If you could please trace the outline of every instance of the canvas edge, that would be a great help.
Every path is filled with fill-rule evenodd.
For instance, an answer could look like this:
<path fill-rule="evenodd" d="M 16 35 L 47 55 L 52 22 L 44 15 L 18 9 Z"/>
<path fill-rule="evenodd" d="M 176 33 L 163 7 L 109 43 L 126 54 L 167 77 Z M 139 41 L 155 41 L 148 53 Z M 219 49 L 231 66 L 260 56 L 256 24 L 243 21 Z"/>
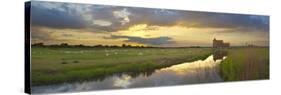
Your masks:
<path fill-rule="evenodd" d="M 24 12 L 24 25 L 25 23 L 24 28 L 25 26 L 24 35 L 24 44 L 25 42 L 24 50 L 25 48 L 24 55 L 25 53 L 24 58 L 25 62 L 24 69 L 24 76 L 25 74 L 24 81 L 25 81 L 24 84 L 24 92 L 28 94 L 31 94 L 31 89 L 30 85 L 31 87 L 30 74 L 30 68 L 31 70 L 30 65 L 30 17 L 31 7 L 31 3 L 32 2 L 28 1 L 23 4 L 25 5 Z"/>

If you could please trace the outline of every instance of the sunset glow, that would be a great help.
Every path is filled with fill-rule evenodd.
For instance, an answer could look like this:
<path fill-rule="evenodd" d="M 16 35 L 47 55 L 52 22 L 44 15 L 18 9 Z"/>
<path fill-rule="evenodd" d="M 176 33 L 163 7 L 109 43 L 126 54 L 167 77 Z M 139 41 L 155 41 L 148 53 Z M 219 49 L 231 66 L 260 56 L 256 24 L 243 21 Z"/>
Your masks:
<path fill-rule="evenodd" d="M 125 44 L 147 46 L 168 47 L 203 46 L 211 46 L 212 40 L 214 38 L 221 39 L 231 43 L 232 46 L 242 46 L 246 44 L 252 44 L 262 46 L 269 46 L 269 16 L 248 15 L 215 13 L 188 11 L 177 10 L 159 9 L 138 8 L 113 6 L 90 5 L 76 4 L 57 3 L 47 2 L 33 2 L 32 7 L 32 16 L 31 25 L 32 43 L 56 44 L 65 43 L 76 45 L 81 44 L 94 46 L 99 44 L 108 45 L 120 45 Z"/>

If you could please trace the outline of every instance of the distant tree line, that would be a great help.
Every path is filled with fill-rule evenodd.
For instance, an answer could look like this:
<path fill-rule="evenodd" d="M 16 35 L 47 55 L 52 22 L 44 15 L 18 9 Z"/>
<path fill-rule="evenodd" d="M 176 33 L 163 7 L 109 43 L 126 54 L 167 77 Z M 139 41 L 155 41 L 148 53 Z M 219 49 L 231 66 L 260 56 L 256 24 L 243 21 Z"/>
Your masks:
<path fill-rule="evenodd" d="M 50 45 L 46 45 L 43 43 L 35 43 L 30 45 L 33 47 L 62 47 L 69 48 L 73 47 L 84 48 L 106 48 L 104 47 L 109 48 L 153 48 L 150 46 L 134 46 L 127 44 L 129 45 L 125 44 L 120 45 L 122 46 L 114 45 L 100 45 L 102 44 L 91 46 L 81 44 L 77 45 L 70 45 L 67 43 L 56 44 Z"/>

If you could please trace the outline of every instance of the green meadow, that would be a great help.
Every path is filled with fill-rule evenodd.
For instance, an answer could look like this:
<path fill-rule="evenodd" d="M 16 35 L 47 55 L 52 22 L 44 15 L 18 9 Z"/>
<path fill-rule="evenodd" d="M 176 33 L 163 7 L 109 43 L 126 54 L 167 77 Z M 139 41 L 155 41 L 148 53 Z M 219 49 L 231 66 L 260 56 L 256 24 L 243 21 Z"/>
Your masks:
<path fill-rule="evenodd" d="M 265 79 L 269 79 L 269 48 L 230 48 L 232 49 L 228 49 L 228 55 L 226 59 L 220 64 L 220 74 L 221 72 L 222 77 L 225 81 L 229 81 L 248 80 Z"/>
<path fill-rule="evenodd" d="M 34 86 L 54 84 L 68 82 L 81 82 L 89 80 L 102 80 L 107 77 L 115 74 L 130 73 L 135 74 L 135 73 L 152 71 L 156 69 L 167 67 L 185 62 L 193 61 L 201 59 L 205 59 L 213 53 L 213 48 L 104 48 L 88 48 L 84 47 L 82 48 L 74 47 L 76 48 L 56 47 L 32 47 L 31 58 L 31 69 L 32 85 Z M 269 79 L 269 48 L 228 48 L 227 51 L 227 56 L 225 60 L 224 59 L 220 65 L 219 63 L 219 71 L 221 78 L 225 81 L 252 80 L 259 79 Z"/>
<path fill-rule="evenodd" d="M 192 61 L 205 58 L 212 54 L 212 48 L 80 48 L 44 47 L 32 47 L 31 62 L 32 69 L 31 73 L 32 85 L 44 85 L 76 81 L 83 81 L 87 80 L 100 79 L 104 78 L 109 75 L 118 74 L 128 72 L 140 72 L 152 70 L 159 68 L 167 67 L 172 65 L 179 64 L 183 62 Z"/>

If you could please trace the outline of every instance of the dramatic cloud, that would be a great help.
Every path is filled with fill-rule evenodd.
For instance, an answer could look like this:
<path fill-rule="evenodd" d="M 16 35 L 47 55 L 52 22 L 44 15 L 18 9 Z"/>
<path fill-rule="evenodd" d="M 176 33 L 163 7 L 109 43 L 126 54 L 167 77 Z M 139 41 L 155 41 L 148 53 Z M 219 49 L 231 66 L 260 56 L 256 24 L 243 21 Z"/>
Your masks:
<path fill-rule="evenodd" d="M 32 27 L 31 30 L 31 37 L 33 41 L 39 41 L 50 40 L 51 38 L 50 33 L 45 31 L 41 28 L 36 27 Z"/>
<path fill-rule="evenodd" d="M 131 8 L 128 10 L 133 12 L 131 13 L 135 15 L 131 17 L 131 25 L 136 24 L 143 23 L 151 25 L 169 26 L 174 25 L 179 25 L 187 27 L 209 28 L 240 28 L 238 29 L 244 28 L 256 30 L 259 30 L 268 31 L 269 29 L 268 25 L 269 21 L 269 17 L 267 16 L 246 15 L 236 14 L 226 14 L 218 13 L 200 12 L 186 11 L 176 10 L 172 10 L 152 9 L 143 9 Z"/>
<path fill-rule="evenodd" d="M 268 31 L 269 17 L 265 16 L 248 15 L 234 14 L 229 14 L 200 12 L 188 11 L 177 10 L 159 9 L 137 8 L 110 6 L 93 5 L 79 4 L 58 3 L 50 2 L 33 2 L 32 5 L 32 24 L 34 25 L 47 26 L 57 28 L 77 28 L 90 27 L 99 28 L 96 30 L 102 30 L 112 32 L 122 29 L 126 29 L 133 25 L 142 24 L 155 25 L 162 26 L 181 25 L 187 27 L 202 27 L 200 28 L 209 27 L 219 28 L 223 27 L 232 28 L 237 28 L 241 29 L 243 28 L 248 29 Z M 108 29 L 101 28 L 100 26 L 107 26 Z"/>
<path fill-rule="evenodd" d="M 144 8 L 132 7 L 127 7 L 104 5 L 94 5 L 86 4 L 66 3 L 54 2 L 32 1 L 31 6 L 31 24 L 33 36 L 33 39 L 37 41 L 45 41 L 50 43 L 54 42 L 58 43 L 61 41 L 78 44 L 81 43 L 93 44 L 100 43 L 113 44 L 117 43 L 120 44 L 126 42 L 130 44 L 132 43 L 136 43 L 161 46 L 167 46 L 172 45 L 176 46 L 197 45 L 203 45 L 205 46 L 210 45 L 210 40 L 215 37 L 222 38 L 236 45 L 242 45 L 246 43 L 254 43 L 260 45 L 269 45 L 269 16 L 255 15 L 236 14 L 220 13 L 202 12 L 178 10 Z M 106 39 L 101 38 L 97 39 L 94 35 L 103 35 Z M 81 40 L 79 36 L 84 33 L 88 33 L 82 36 L 88 38 Z M 58 36 L 53 34 L 58 34 L 57 32 L 64 34 Z M 236 38 L 238 37 L 243 37 L 243 39 Z M 94 36 L 90 38 L 88 35 Z"/>
<path fill-rule="evenodd" d="M 97 20 L 93 21 L 93 24 L 101 26 L 110 26 L 112 23 L 108 21 L 104 20 Z"/>
<path fill-rule="evenodd" d="M 113 11 L 113 17 L 114 15 L 117 19 L 121 19 L 121 21 L 120 21 L 122 25 L 123 25 L 130 22 L 129 15 L 130 17 L 130 12 L 126 11 L 128 10 L 124 8 L 123 10 L 119 11 Z"/>
<path fill-rule="evenodd" d="M 127 42 L 134 42 L 142 44 L 155 45 L 170 44 L 175 42 L 171 41 L 171 38 L 169 37 L 165 37 L 149 38 L 134 37 L 130 36 L 124 36 L 110 35 L 112 36 L 105 39 L 117 39 L 124 38 L 128 39 L 124 41 Z"/>
<path fill-rule="evenodd" d="M 31 13 L 31 24 L 34 26 L 40 26 L 56 28 L 82 28 L 86 26 L 86 22 L 85 24 L 84 21 L 81 17 L 81 16 L 73 14 L 72 11 L 68 10 L 63 7 L 57 7 L 60 6 L 64 6 L 64 3 L 45 3 L 47 4 L 46 6 L 44 2 L 42 5 L 40 2 L 32 2 Z M 43 5 L 47 7 L 40 6 Z"/>

